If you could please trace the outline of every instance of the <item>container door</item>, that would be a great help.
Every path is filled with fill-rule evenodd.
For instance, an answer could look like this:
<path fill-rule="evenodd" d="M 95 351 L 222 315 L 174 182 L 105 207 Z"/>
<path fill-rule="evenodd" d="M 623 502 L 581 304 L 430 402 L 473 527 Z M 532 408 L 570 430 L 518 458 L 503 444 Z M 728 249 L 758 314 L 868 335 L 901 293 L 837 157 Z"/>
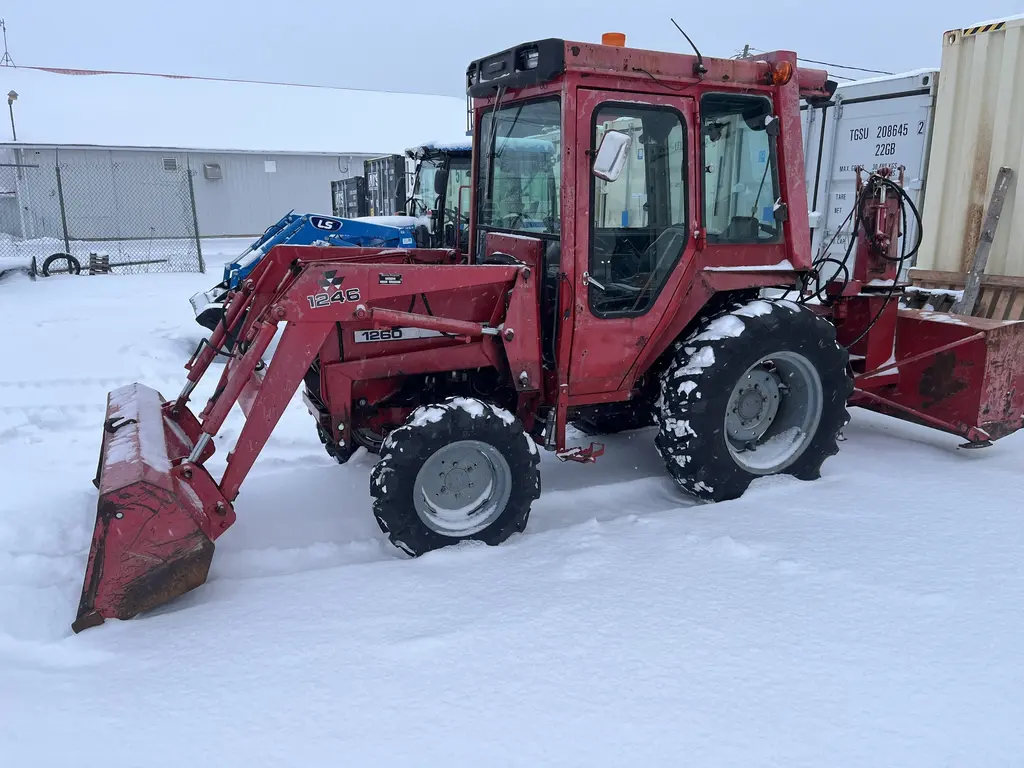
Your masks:
<path fill-rule="evenodd" d="M 825 148 L 817 183 L 819 190 L 817 210 L 820 214 L 815 229 L 811 252 L 816 256 L 826 250 L 829 257 L 842 260 L 846 254 L 853 223 L 852 213 L 855 200 L 855 167 L 861 165 L 867 172 L 889 166 L 896 175 L 900 166 L 905 168 L 904 186 L 916 206 L 922 207 L 927 159 L 933 114 L 934 72 L 840 86 L 837 92 L 836 106 L 826 110 Z M 918 235 L 915 221 L 911 215 L 904 237 L 908 248 L 912 247 Z M 813 194 L 814 180 L 808 185 L 808 194 Z"/>

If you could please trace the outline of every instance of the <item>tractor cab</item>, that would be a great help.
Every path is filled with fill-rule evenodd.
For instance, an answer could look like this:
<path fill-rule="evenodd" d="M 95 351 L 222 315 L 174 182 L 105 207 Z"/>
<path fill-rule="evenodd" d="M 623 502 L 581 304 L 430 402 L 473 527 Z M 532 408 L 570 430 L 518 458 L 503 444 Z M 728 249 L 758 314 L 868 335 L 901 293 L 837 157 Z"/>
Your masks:
<path fill-rule="evenodd" d="M 797 70 L 793 53 L 767 54 L 762 61 L 708 60 L 686 55 L 549 39 L 523 44 L 470 63 L 466 87 L 472 102 L 475 146 L 473 230 L 478 260 L 486 264 L 510 251 L 539 250 L 544 278 L 541 293 L 544 366 L 553 371 L 556 359 L 571 361 L 568 385 L 571 395 L 630 390 L 643 367 L 664 351 L 667 340 L 658 330 L 698 273 L 708 269 L 745 271 L 753 284 L 797 283 L 797 272 L 811 265 L 803 176 L 799 164 L 785 161 L 802 157 L 799 127 L 782 131 L 781 113 L 798 113 L 800 97 L 827 99 L 833 87 L 822 70 Z M 574 329 L 557 340 L 558 307 L 575 315 Z M 624 341 L 599 355 L 593 349 L 610 336 Z"/>
<path fill-rule="evenodd" d="M 410 216 L 428 218 L 426 242 L 432 247 L 451 247 L 467 254 L 469 246 L 471 156 L 472 152 L 471 140 L 467 138 L 460 141 L 427 143 L 407 152 L 407 157 L 414 165 L 414 179 L 407 212 Z"/>

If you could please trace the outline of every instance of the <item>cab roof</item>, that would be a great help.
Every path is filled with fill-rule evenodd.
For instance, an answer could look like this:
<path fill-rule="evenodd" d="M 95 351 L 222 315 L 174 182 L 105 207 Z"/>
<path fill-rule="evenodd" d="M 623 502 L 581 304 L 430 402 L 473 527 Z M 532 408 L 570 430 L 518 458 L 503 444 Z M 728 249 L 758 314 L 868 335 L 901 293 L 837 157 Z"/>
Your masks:
<path fill-rule="evenodd" d="M 829 100 L 836 86 L 822 70 L 797 68 L 796 54 L 787 50 L 765 54 L 757 60 L 723 59 L 624 47 L 547 38 L 521 44 L 472 62 L 467 69 L 467 91 L 472 98 L 489 98 L 500 88 L 514 90 L 553 81 L 566 74 L 599 75 L 651 80 L 670 86 L 696 82 L 764 88 L 770 86 L 773 65 L 786 60 L 793 69 L 793 76 L 797 78 L 802 96 L 811 100 L 817 98 Z"/>

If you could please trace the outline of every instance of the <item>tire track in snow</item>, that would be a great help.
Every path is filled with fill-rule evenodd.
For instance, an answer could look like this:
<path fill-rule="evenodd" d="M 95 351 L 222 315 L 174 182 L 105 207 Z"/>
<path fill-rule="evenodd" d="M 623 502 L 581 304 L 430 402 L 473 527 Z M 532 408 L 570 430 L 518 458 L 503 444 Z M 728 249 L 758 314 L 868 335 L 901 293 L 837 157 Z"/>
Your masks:
<path fill-rule="evenodd" d="M 291 574 L 368 563 L 410 559 L 389 544 L 373 523 L 372 537 L 367 538 L 368 526 L 358 525 L 351 538 L 311 541 L 300 546 L 286 548 L 274 545 L 272 532 L 268 530 L 266 545 L 235 550 L 225 547 L 218 549 L 210 577 L 237 580 Z M 645 517 L 683 508 L 699 503 L 677 492 L 671 479 L 648 477 L 609 486 L 601 495 L 601 503 L 582 506 L 572 498 L 581 494 L 577 491 L 554 491 L 541 497 L 534 505 L 527 531 L 511 540 L 558 534 L 567 530 L 639 515 Z M 355 504 L 350 514 L 371 515 L 368 500 L 365 509 Z M 240 510 L 237 526 L 245 524 L 244 511 Z M 324 504 L 337 504 L 337 498 L 324 498 Z M 359 466 L 360 473 L 369 469 Z M 345 514 L 337 509 L 334 514 Z"/>

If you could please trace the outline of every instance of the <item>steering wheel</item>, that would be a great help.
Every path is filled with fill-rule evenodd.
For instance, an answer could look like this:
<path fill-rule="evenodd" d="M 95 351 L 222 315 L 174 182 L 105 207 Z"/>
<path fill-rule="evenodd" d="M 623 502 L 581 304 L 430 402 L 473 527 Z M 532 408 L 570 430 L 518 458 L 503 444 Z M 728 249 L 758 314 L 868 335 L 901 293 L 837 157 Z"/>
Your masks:
<path fill-rule="evenodd" d="M 524 221 L 522 214 L 516 213 L 510 213 L 501 217 L 503 222 L 506 222 L 506 228 L 513 229 L 522 228 Z"/>

